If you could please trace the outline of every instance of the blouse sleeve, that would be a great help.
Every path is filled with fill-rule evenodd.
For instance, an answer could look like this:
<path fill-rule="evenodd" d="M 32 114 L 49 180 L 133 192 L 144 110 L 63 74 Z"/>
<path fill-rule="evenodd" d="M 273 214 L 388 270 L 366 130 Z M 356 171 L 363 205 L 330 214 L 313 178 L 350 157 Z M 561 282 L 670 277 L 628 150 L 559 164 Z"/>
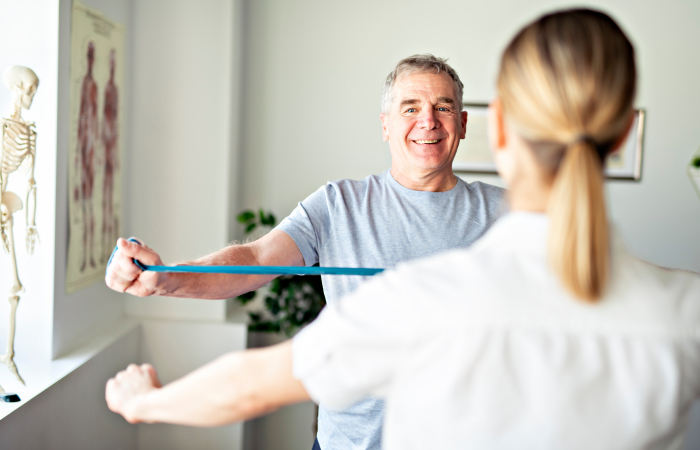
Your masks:
<path fill-rule="evenodd" d="M 386 272 L 366 283 L 353 293 L 332 305 L 327 305 L 319 318 L 299 333 L 293 340 L 293 364 L 294 376 L 301 381 L 314 401 L 323 403 L 331 409 L 341 409 L 364 397 L 385 397 L 397 370 L 418 336 L 416 330 L 421 328 L 416 321 L 423 306 L 413 303 L 422 296 L 408 293 L 407 281 L 416 275 L 407 267 L 402 270 Z"/>

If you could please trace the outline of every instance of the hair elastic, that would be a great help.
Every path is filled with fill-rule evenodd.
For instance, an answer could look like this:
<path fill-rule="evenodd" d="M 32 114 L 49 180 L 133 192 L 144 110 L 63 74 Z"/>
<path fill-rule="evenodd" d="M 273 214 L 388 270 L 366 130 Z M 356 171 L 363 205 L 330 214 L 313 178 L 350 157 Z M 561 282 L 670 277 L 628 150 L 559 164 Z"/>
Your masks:
<path fill-rule="evenodd" d="M 587 134 L 580 135 L 568 145 L 571 146 L 581 143 L 588 144 L 593 149 L 600 159 L 601 163 L 605 161 L 605 158 L 608 152 L 609 146 L 607 145 L 600 144 L 591 136 Z"/>
<path fill-rule="evenodd" d="M 594 148 L 595 148 L 599 147 L 595 139 L 591 136 L 587 134 L 584 134 L 580 135 L 575 139 L 571 142 L 570 146 L 581 143 L 585 143 L 588 144 Z"/>

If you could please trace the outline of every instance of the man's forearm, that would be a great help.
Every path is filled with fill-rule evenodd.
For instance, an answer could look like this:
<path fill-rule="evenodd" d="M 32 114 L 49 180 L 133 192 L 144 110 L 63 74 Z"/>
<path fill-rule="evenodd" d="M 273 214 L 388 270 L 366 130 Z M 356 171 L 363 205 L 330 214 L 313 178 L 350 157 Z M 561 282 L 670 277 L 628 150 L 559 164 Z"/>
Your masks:
<path fill-rule="evenodd" d="M 228 246 L 214 253 L 190 262 L 177 264 L 178 265 L 200 265 L 205 266 L 228 265 L 247 265 L 300 266 L 304 265 L 304 259 L 294 241 L 284 231 L 274 230 L 261 238 L 249 244 Z M 277 276 L 273 275 L 242 275 L 220 274 L 178 274 L 170 273 L 163 285 L 163 290 L 158 294 L 169 296 L 178 297 L 208 299 L 222 299 L 231 298 L 258 288 L 268 283 Z"/>
<path fill-rule="evenodd" d="M 133 399 L 122 413 L 130 422 L 167 423 L 205 427 L 218 426 L 251 418 L 273 411 L 284 405 L 310 400 L 301 382 L 293 378 L 292 367 L 291 340 L 279 345 L 262 349 L 228 354 L 165 386 Z"/>
<path fill-rule="evenodd" d="M 164 290 L 159 294 L 167 296 L 185 298 L 214 299 L 224 299 L 231 298 L 256 289 L 270 282 L 276 276 L 272 275 L 199 274 L 189 273 L 168 273 L 167 280 L 164 285 Z M 174 264 L 181 265 L 215 266 L 220 265 L 261 265 L 254 247 L 250 245 L 233 245 L 206 256 L 193 261 Z"/>
<path fill-rule="evenodd" d="M 156 252 L 138 241 L 133 242 L 120 238 L 117 243 L 119 249 L 114 255 L 106 274 L 105 281 L 110 288 L 119 292 L 124 292 L 141 297 L 156 295 L 188 298 L 211 299 L 224 299 L 234 297 L 258 288 L 273 279 L 275 275 L 245 275 L 180 273 L 143 271 L 133 262 L 137 260 L 146 265 L 163 265 L 161 258 Z M 262 238 L 249 244 L 229 246 L 207 256 L 181 265 L 196 265 L 297 266 L 304 265 L 304 259 L 294 240 L 283 231 L 273 230 Z"/>

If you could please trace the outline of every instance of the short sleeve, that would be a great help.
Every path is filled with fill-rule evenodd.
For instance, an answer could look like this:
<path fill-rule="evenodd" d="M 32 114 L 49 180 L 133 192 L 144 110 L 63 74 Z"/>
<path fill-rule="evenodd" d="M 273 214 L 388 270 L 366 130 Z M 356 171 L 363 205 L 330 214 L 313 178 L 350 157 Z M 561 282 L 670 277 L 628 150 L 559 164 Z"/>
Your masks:
<path fill-rule="evenodd" d="M 410 296 L 404 287 L 415 274 L 407 269 L 399 273 L 392 271 L 377 277 L 362 285 L 357 291 L 338 302 L 326 306 L 318 318 L 293 338 L 293 375 L 300 380 L 313 400 L 322 403 L 331 409 L 340 410 L 365 397 L 385 397 L 400 365 L 420 337 L 416 330 L 419 326 L 421 306 L 412 304 L 418 296 Z"/>
<path fill-rule="evenodd" d="M 331 214 L 334 207 L 334 190 L 330 184 L 322 187 L 298 204 L 291 214 L 282 221 L 276 228 L 281 230 L 288 234 L 294 241 L 302 254 L 306 266 L 311 266 L 319 262 L 319 251 L 326 239 L 331 229 Z"/>

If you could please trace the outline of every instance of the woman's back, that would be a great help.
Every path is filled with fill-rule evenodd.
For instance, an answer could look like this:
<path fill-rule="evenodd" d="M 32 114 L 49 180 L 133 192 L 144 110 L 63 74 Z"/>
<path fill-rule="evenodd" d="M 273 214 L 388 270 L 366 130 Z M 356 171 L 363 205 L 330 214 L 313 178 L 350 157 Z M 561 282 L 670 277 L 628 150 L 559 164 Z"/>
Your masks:
<path fill-rule="evenodd" d="M 402 280 L 420 277 L 426 280 L 418 290 L 413 284 L 400 302 L 414 313 L 411 321 L 394 326 L 421 332 L 404 351 L 406 358 L 391 385 L 387 407 L 386 448 L 489 448 L 613 449 L 681 448 L 690 407 L 700 392 L 700 277 L 688 273 L 664 270 L 638 260 L 627 253 L 617 239 L 613 239 L 610 284 L 605 296 L 596 304 L 583 303 L 564 290 L 555 274 L 549 268 L 546 250 L 548 221 L 545 215 L 522 213 L 508 214 L 474 248 L 425 261 L 403 271 Z M 418 442 L 410 429 L 433 429 L 429 442 Z M 402 289 L 398 286 L 386 286 L 387 294 Z"/>

